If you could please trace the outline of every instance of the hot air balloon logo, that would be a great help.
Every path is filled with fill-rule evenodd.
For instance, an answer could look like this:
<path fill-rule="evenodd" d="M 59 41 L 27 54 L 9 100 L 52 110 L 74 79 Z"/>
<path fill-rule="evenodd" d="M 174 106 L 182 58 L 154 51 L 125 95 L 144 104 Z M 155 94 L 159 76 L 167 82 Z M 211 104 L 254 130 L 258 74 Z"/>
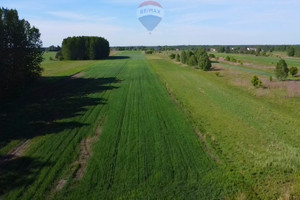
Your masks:
<path fill-rule="evenodd" d="M 164 14 L 164 11 L 162 6 L 158 2 L 152 1 L 146 1 L 139 5 L 137 12 L 138 18 L 142 25 L 151 33 L 157 26 L 161 21 Z"/>

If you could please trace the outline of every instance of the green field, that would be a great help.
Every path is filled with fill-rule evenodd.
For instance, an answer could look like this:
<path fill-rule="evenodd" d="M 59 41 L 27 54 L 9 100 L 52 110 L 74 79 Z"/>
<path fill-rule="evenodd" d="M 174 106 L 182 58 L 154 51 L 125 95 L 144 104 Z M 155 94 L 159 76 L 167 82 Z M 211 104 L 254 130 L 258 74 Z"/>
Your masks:
<path fill-rule="evenodd" d="M 256 65 L 260 65 L 273 66 L 275 67 L 277 62 L 281 59 L 280 58 L 275 56 L 271 56 L 267 57 L 263 56 L 247 55 L 243 54 L 236 54 L 228 53 L 230 54 L 222 53 L 217 53 L 213 52 L 216 56 L 221 57 L 231 56 L 237 59 L 237 60 L 241 60 L 242 62 L 255 64 Z M 300 68 L 300 58 L 296 58 L 288 57 L 284 56 L 286 57 L 282 57 L 287 63 L 289 67 L 294 66 Z"/>
<path fill-rule="evenodd" d="M 300 170 L 299 153 L 300 149 L 299 145 L 300 115 L 300 102 L 298 98 L 294 99 L 283 99 L 281 97 L 274 99 L 263 98 L 255 96 L 247 90 L 239 87 L 232 86 L 227 80 L 216 76 L 212 73 L 203 72 L 192 68 L 182 67 L 164 59 L 150 58 L 150 63 L 158 75 L 175 97 L 182 108 L 189 117 L 191 122 L 204 134 L 207 139 L 207 143 L 212 146 L 233 169 L 243 175 L 246 182 L 252 185 L 253 190 L 258 194 L 258 198 L 265 199 L 276 199 L 278 194 L 286 192 L 293 192 L 289 189 L 293 184 Z"/>
<path fill-rule="evenodd" d="M 233 84 L 225 71 L 221 71 L 222 77 L 217 77 L 214 72 L 204 72 L 177 64 L 160 55 L 145 56 L 140 52 L 122 52 L 103 61 L 51 61 L 46 59 L 41 66 L 44 68 L 43 77 L 38 84 L 27 89 L 19 99 L 1 106 L 0 123 L 1 140 L 0 147 L 0 161 L 5 160 L 4 164 L 0 162 L 0 198 L 5 200 L 24 199 L 154 199 L 277 199 L 286 195 L 299 195 L 300 176 L 299 143 L 300 126 L 299 97 L 283 98 L 284 91 L 277 89 L 271 91 L 275 96 L 268 95 L 263 97 L 256 95 L 257 91 Z M 227 70 L 235 70 L 241 73 L 256 73 L 255 69 L 242 70 L 232 67 Z M 19 145 L 15 158 L 6 157 Z"/>

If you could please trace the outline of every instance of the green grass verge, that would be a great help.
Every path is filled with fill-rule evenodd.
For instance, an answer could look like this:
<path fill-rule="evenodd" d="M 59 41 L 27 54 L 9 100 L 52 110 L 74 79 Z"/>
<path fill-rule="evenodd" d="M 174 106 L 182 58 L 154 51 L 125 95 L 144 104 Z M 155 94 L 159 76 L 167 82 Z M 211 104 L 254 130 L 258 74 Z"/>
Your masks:
<path fill-rule="evenodd" d="M 299 173 L 300 167 L 299 153 L 300 151 L 299 142 L 300 118 L 299 109 L 300 105 L 298 99 L 282 99 L 282 96 L 271 100 L 254 96 L 246 89 L 231 85 L 227 80 L 217 77 L 212 73 L 205 72 L 187 67 L 183 67 L 168 60 L 149 57 L 149 61 L 152 67 L 166 86 L 173 94 L 182 109 L 185 110 L 186 115 L 190 120 L 204 135 L 210 143 L 211 147 L 218 153 L 219 157 L 223 158 L 227 166 L 231 166 L 233 170 L 242 174 L 244 179 L 258 196 L 255 198 L 262 199 L 277 199 L 281 195 L 288 193 L 293 193 L 292 188 L 296 174 Z"/>
<path fill-rule="evenodd" d="M 235 54 L 217 53 L 212 53 L 219 57 L 222 57 L 231 56 L 237 59 L 237 60 L 241 60 L 243 62 L 248 63 L 252 63 L 258 65 L 274 66 L 275 67 L 280 58 L 273 56 L 266 57 L 264 56 L 260 56 L 240 54 Z M 285 57 L 283 58 L 287 63 L 289 67 L 294 66 L 299 68 L 300 66 L 300 58 L 297 58 Z"/>

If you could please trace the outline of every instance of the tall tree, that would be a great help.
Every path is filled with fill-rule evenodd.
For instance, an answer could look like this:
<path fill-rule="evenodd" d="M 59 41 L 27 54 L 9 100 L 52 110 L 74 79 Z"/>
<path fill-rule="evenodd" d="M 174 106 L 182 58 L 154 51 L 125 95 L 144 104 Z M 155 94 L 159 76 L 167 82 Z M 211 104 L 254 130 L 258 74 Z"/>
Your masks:
<path fill-rule="evenodd" d="M 211 62 L 207 53 L 205 49 L 200 49 L 198 52 L 198 67 L 203 70 L 205 71 L 209 71 L 211 68 Z"/>
<path fill-rule="evenodd" d="M 187 55 L 186 51 L 182 51 L 181 54 L 180 58 L 181 56 L 181 61 L 184 65 L 185 64 L 187 63 Z"/>
<path fill-rule="evenodd" d="M 287 55 L 291 57 L 293 57 L 295 54 L 295 48 L 291 46 L 287 49 Z"/>
<path fill-rule="evenodd" d="M 41 49 L 42 43 L 40 39 L 40 34 L 38 29 L 34 27 L 31 27 L 29 22 L 23 19 L 21 21 L 18 16 L 18 12 L 16 10 L 12 10 L 0 8 L 0 74 L 0 96 L 7 96 L 16 92 L 25 87 L 26 84 L 41 76 L 42 69 L 39 64 L 43 61 L 42 54 L 43 54 Z"/>
<path fill-rule="evenodd" d="M 100 59 L 104 59 L 108 57 L 110 52 L 109 42 L 105 39 L 101 37 L 89 37 L 84 36 L 80 37 L 69 37 L 63 40 L 62 47 L 62 54 L 64 59 L 69 60 L 89 60 Z"/>
<path fill-rule="evenodd" d="M 286 80 L 286 79 L 288 76 L 289 70 L 286 62 L 284 62 L 286 61 L 282 59 L 277 63 L 275 71 L 275 74 L 278 80 Z"/>

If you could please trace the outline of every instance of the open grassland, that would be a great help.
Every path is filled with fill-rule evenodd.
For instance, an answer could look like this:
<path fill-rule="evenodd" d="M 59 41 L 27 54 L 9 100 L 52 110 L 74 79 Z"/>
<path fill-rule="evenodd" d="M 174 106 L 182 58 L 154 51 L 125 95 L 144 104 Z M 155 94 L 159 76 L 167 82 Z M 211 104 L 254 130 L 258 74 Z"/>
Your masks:
<path fill-rule="evenodd" d="M 251 190 L 252 184 L 248 185 L 248 180 L 244 181 L 244 175 L 223 163 L 223 159 L 206 144 L 204 136 L 190 126 L 183 114 L 174 103 L 143 55 L 139 53 L 126 52 L 105 61 L 92 61 L 88 64 L 84 61 L 78 61 L 73 63 L 55 61 L 43 64 L 45 74 L 39 85 L 33 88 L 16 101 L 2 105 L 1 109 L 0 184 L 0 191 L 1 199 L 29 199 L 188 199 L 216 199 L 246 196 L 256 198 L 256 194 Z M 291 169 L 298 168 L 292 164 Z M 19 143 L 18 148 L 12 148 Z M 278 163 L 274 162 L 275 168 Z"/>
<path fill-rule="evenodd" d="M 225 76 L 217 77 L 214 72 L 205 72 L 173 62 L 166 58 L 155 55 L 156 56 L 148 56 L 149 62 L 168 90 L 193 124 L 202 134 L 205 142 L 219 157 L 225 165 L 243 176 L 243 180 L 251 186 L 253 192 L 257 194 L 256 199 L 277 199 L 280 197 L 288 197 L 292 195 L 299 199 L 300 151 L 300 103 L 299 98 L 285 98 L 285 92 L 277 89 L 273 96 L 266 95 L 262 97 L 256 94 L 256 89 L 232 84 L 231 79 L 232 75 L 227 73 L 236 73 L 237 70 L 233 69 L 226 71 L 220 71 Z M 246 74 L 238 71 L 240 79 Z"/>
<path fill-rule="evenodd" d="M 113 93 L 109 106 L 106 122 L 103 128 L 102 133 L 93 149 L 94 154 L 90 161 L 85 174 L 81 182 L 77 182 L 63 189 L 55 198 L 67 197 L 67 199 L 174 199 L 200 199 L 217 199 L 228 196 L 232 196 L 244 187 L 239 174 L 235 174 L 219 165 L 203 151 L 203 147 L 192 127 L 187 124 L 182 114 L 176 107 L 143 56 L 134 52 L 124 66 L 124 70 L 119 77 L 122 82 L 120 88 Z"/>
<path fill-rule="evenodd" d="M 213 52 L 214 55 L 218 57 L 222 57 L 231 56 L 238 60 L 240 60 L 245 63 L 251 63 L 255 65 L 270 66 L 276 66 L 276 64 L 280 59 L 280 57 L 274 56 L 267 56 L 269 57 L 263 56 L 259 56 L 243 54 L 233 54 L 219 53 Z M 300 68 L 300 58 L 296 58 L 290 57 L 284 56 L 286 57 L 282 57 L 287 63 L 289 67 L 294 66 Z"/>

